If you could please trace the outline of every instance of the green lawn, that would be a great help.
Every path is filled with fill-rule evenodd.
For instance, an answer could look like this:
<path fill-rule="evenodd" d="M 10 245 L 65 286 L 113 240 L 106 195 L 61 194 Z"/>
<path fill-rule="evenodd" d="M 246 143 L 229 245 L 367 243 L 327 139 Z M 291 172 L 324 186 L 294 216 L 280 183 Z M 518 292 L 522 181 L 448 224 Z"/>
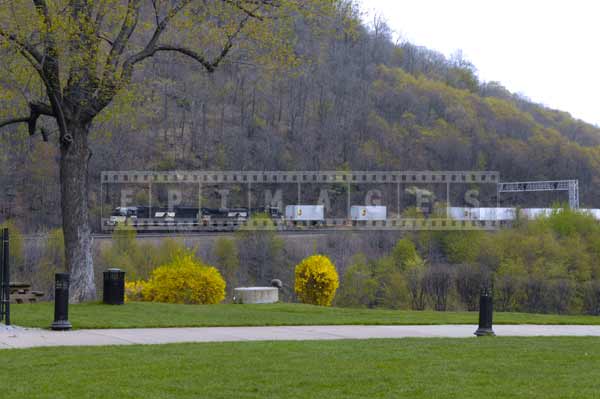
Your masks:
<path fill-rule="evenodd" d="M 600 340 L 596 338 L 474 338 L 470 339 L 425 339 L 233 343 L 111 347 L 73 347 L 0 351 L 0 385 L 3 398 L 110 398 L 283 398 L 287 399 L 326 398 L 461 398 L 597 398 L 600 394 Z"/>
<path fill-rule="evenodd" d="M 384 325 L 439 324 L 477 324 L 479 315 L 475 312 L 438 312 L 426 311 L 422 312 L 406 311 L 336 308 L 329 308 L 297 304 L 247 305 L 224 304 L 220 305 L 179 305 L 152 303 L 131 303 L 121 306 L 113 306 L 96 303 L 70 305 L 70 320 L 75 328 L 128 328 L 173 327 L 229 326 L 303 325 L 380 324 Z M 495 313 L 494 320 L 496 324 L 600 324 L 600 317 L 590 316 L 568 316 L 515 313 Z M 40 303 L 39 304 L 13 305 L 11 309 L 13 325 L 48 328 L 53 319 L 53 303 Z"/>

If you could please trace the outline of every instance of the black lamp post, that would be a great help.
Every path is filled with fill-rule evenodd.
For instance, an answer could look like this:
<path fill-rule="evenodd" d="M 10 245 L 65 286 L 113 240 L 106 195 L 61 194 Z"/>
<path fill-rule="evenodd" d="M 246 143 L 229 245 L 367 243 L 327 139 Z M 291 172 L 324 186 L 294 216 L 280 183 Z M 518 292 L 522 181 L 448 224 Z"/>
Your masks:
<path fill-rule="evenodd" d="M 2 230 L 2 239 L 0 251 L 1 251 L 0 278 L 0 321 L 4 320 L 6 326 L 11 324 L 10 315 L 10 283 L 9 240 L 9 231 L 7 227 Z"/>
<path fill-rule="evenodd" d="M 479 324 L 478 328 L 474 334 L 477 336 L 496 336 L 492 328 L 493 322 L 493 303 L 492 290 L 489 286 L 485 286 L 487 287 L 482 288 L 480 297 Z"/>
<path fill-rule="evenodd" d="M 52 330 L 62 331 L 69 330 L 73 327 L 72 326 L 68 319 L 69 292 L 70 276 L 68 273 L 55 273 L 55 304 L 54 321 L 51 326 Z"/>

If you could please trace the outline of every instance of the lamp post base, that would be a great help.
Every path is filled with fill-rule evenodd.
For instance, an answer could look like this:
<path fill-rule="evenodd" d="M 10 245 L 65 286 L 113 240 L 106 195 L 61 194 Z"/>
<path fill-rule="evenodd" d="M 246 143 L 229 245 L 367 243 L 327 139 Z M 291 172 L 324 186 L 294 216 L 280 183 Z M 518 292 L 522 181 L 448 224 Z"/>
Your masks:
<path fill-rule="evenodd" d="M 478 328 L 474 334 L 474 335 L 479 336 L 495 336 L 495 334 L 492 328 L 480 328 L 482 327 Z"/>
<path fill-rule="evenodd" d="M 61 320 L 63 321 L 56 321 L 52 323 L 51 328 L 52 330 L 57 331 L 64 331 L 71 330 L 72 326 L 70 322 L 66 320 Z"/>

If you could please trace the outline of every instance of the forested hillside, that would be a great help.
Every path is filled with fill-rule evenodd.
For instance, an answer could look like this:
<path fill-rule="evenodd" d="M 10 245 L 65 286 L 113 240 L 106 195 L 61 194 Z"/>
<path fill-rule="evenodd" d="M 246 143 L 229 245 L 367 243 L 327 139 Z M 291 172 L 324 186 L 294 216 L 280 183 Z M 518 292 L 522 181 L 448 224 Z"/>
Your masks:
<path fill-rule="evenodd" d="M 375 170 L 498 170 L 504 180 L 578 178 L 580 183 L 582 205 L 599 208 L 600 190 L 596 184 L 600 178 L 600 129 L 572 118 L 568 113 L 548 109 L 509 92 L 498 83 L 478 81 L 476 68 L 458 54 L 448 59 L 436 52 L 405 42 L 393 43 L 389 29 L 380 19 L 366 26 L 355 16 L 356 27 L 349 29 L 347 19 L 340 17 L 337 26 L 318 32 L 310 31 L 300 23 L 295 26 L 298 36 L 294 51 L 302 62 L 276 67 L 257 56 L 252 63 L 234 56 L 212 75 L 176 55 L 161 55 L 148 61 L 135 79 L 140 85 L 120 96 L 95 122 L 90 182 L 93 190 L 99 190 L 99 171 L 121 169 L 297 170 L 336 169 Z M 57 143 L 52 136 L 47 144 L 38 135 L 30 138 L 25 126 L 4 129 L 0 137 L 0 190 L 1 219 L 15 218 L 25 231 L 60 226 Z M 0 108 L 6 108 L 15 99 L 0 94 Z M 98 192 L 93 192 L 91 201 L 93 208 L 98 208 Z"/>

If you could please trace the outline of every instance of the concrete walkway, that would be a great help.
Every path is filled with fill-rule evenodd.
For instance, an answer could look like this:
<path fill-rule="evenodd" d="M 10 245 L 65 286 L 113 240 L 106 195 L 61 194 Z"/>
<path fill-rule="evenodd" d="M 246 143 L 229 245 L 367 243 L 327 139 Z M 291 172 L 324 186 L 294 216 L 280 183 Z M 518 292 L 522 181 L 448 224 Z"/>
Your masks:
<path fill-rule="evenodd" d="M 56 332 L 38 329 L 10 328 L 0 329 L 0 349 L 41 347 L 48 346 L 88 346 L 111 345 L 153 344 L 204 342 L 264 341 L 285 340 L 325 340 L 350 339 L 427 337 L 474 338 L 475 325 L 438 325 L 434 326 L 289 326 L 267 327 L 222 327 L 186 328 L 126 329 L 80 330 L 65 332 Z M 600 326 L 555 325 L 496 325 L 494 330 L 498 336 L 600 336 Z"/>

